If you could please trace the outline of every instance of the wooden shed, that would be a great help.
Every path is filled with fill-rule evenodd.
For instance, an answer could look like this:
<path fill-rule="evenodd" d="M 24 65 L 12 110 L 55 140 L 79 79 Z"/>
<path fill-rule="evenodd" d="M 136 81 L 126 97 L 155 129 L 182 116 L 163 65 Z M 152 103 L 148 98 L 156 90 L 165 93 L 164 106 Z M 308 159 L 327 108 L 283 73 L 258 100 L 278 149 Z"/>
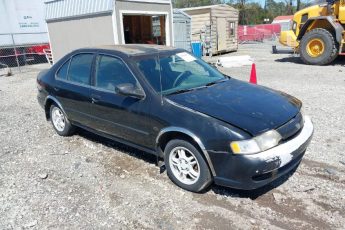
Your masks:
<path fill-rule="evenodd" d="M 224 4 L 214 5 L 181 9 L 191 17 L 192 21 L 192 41 L 201 41 L 204 48 L 204 52 L 210 55 L 223 53 L 227 52 L 236 51 L 238 48 L 237 32 L 238 26 L 238 18 L 239 14 L 238 10 L 228 5 Z"/>

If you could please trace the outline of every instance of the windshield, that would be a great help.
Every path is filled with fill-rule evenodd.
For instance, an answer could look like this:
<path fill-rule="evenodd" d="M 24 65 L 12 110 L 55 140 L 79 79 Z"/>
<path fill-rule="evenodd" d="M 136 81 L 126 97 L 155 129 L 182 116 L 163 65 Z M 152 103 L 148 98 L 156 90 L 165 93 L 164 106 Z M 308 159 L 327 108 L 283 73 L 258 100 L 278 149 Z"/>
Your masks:
<path fill-rule="evenodd" d="M 162 94 L 168 94 L 191 90 L 197 88 L 205 86 L 226 79 L 225 76 L 200 59 L 198 59 L 186 52 L 182 52 L 171 55 L 158 57 L 146 57 L 136 60 L 137 67 L 155 90 L 157 92 L 162 92 Z"/>

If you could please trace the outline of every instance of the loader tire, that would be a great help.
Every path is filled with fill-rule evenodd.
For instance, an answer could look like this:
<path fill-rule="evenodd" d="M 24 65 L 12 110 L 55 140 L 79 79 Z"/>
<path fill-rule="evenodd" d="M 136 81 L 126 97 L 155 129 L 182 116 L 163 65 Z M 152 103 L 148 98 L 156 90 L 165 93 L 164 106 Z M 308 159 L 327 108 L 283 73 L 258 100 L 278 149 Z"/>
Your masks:
<path fill-rule="evenodd" d="M 310 31 L 303 36 L 300 43 L 300 56 L 304 63 L 311 65 L 326 65 L 332 62 L 338 55 L 338 44 L 335 40 L 333 35 L 325 29 L 318 28 Z"/>

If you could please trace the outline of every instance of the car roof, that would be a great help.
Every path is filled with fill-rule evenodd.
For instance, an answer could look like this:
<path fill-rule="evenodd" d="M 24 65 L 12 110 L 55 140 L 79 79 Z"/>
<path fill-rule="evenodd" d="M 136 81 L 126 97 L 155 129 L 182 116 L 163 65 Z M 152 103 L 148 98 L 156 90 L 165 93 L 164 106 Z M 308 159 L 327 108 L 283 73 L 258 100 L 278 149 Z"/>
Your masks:
<path fill-rule="evenodd" d="M 92 47 L 88 48 L 84 48 L 76 50 L 77 52 L 90 51 L 102 51 L 111 52 L 119 54 L 119 53 L 126 56 L 137 56 L 146 55 L 176 51 L 185 51 L 182 49 L 180 49 L 172 47 L 160 45 L 142 44 L 129 44 L 125 45 L 109 45 Z"/>

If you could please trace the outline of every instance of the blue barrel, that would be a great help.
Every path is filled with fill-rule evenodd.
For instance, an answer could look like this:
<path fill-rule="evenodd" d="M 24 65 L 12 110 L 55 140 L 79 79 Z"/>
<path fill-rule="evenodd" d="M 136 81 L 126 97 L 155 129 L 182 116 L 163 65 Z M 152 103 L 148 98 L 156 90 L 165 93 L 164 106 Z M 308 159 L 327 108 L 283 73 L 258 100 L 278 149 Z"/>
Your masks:
<path fill-rule="evenodd" d="M 192 52 L 194 55 L 195 56 L 199 58 L 203 57 L 202 56 L 202 46 L 200 41 L 196 41 L 198 42 L 192 42 Z"/>

